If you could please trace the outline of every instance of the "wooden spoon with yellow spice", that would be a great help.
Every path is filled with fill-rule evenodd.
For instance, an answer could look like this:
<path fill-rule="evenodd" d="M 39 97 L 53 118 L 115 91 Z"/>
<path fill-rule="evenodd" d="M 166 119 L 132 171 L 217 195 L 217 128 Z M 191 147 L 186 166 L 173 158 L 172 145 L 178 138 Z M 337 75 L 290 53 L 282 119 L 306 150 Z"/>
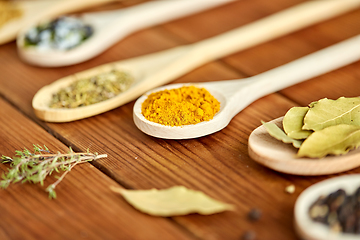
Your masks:
<path fill-rule="evenodd" d="M 233 117 L 252 102 L 266 95 L 319 75 L 351 63 L 360 59 L 360 35 L 347 40 L 304 57 L 282 66 L 247 79 L 234 80 L 200 83 L 196 84 L 197 87 L 207 89 L 220 103 L 220 111 L 216 114 L 212 120 L 202 122 L 195 124 L 179 126 L 172 126 L 156 123 L 145 118 L 142 111 L 142 105 L 151 93 L 157 92 L 166 89 L 171 89 L 180 88 L 187 84 L 173 84 L 155 89 L 147 93 L 138 99 L 135 103 L 133 113 L 135 123 L 138 128 L 149 135 L 161 138 L 172 139 L 184 139 L 200 137 L 216 132 L 226 127 Z M 248 142 L 254 146 L 254 151 L 263 155 L 268 156 L 267 159 L 276 159 L 280 157 L 280 153 L 276 154 L 272 150 L 274 146 L 267 140 L 261 143 L 264 149 L 265 148 L 270 150 L 266 153 L 255 148 L 260 145 L 260 139 L 256 138 L 256 140 Z M 283 151 L 280 146 L 279 152 Z M 285 156 L 281 155 L 282 159 Z M 286 155 L 291 157 L 293 155 Z"/>
<path fill-rule="evenodd" d="M 200 42 L 171 49 L 165 51 L 131 59 L 107 64 L 91 69 L 60 79 L 53 83 L 40 89 L 33 98 L 33 106 L 36 116 L 43 120 L 54 122 L 64 122 L 71 121 L 88 117 L 105 112 L 135 99 L 147 91 L 153 88 L 166 83 L 205 63 L 257 44 L 305 27 L 315 23 L 335 16 L 360 6 L 360 0 L 343 0 L 341 1 L 308 1 L 250 24 L 209 39 Z M 127 72 L 134 80 L 133 84 L 126 90 L 109 99 L 86 106 L 71 108 L 50 108 L 49 105 L 52 100 L 53 94 L 57 93 L 60 89 L 68 87 L 72 83 L 80 79 L 90 79 L 96 76 L 113 70 Z M 248 80 L 238 83 L 235 81 L 229 81 L 232 91 L 253 81 Z M 221 102 L 226 99 L 219 93 L 217 96 Z M 247 100 L 240 104 L 245 106 L 252 101 Z M 221 82 L 219 87 L 222 88 L 226 82 Z M 214 119 L 211 124 L 218 121 Z M 184 135 L 177 138 L 187 137 Z M 171 135 L 172 139 L 176 135 Z M 274 90 L 266 91 L 268 93 Z M 226 108 L 222 108 L 221 112 Z"/>

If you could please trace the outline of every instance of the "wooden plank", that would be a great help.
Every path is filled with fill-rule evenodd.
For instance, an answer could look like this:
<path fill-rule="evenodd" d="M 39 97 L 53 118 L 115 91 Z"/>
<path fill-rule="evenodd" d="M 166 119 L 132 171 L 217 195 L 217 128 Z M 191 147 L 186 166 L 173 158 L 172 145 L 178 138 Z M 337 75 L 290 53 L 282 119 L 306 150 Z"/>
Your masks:
<path fill-rule="evenodd" d="M 189 234 L 180 229 L 172 222 L 164 218 L 153 218 L 147 215 L 140 213 L 128 205 L 124 199 L 110 190 L 109 186 L 119 186 L 116 182 L 109 178 L 89 163 L 84 163 L 74 168 L 58 186 L 56 190 L 58 196 L 56 200 L 49 200 L 47 194 L 41 186 L 33 184 L 17 184 L 9 186 L 6 190 L 0 190 L 0 213 L 1 217 L 0 228 L 0 239 L 78 239 L 82 238 L 91 239 L 158 239 L 162 237 L 169 239 L 193 239 Z M 0 98 L 0 154 L 13 157 L 14 152 L 23 148 L 32 149 L 32 144 L 46 145 L 52 151 L 68 152 L 68 148 L 33 122 L 25 117 Z M 46 186 L 56 181 L 53 175 L 46 179 L 44 186 Z M 0 164 L 2 174 L 8 166 Z M 98 153 L 106 153 L 101 148 Z M 91 146 L 88 147 L 93 150 Z"/>
<path fill-rule="evenodd" d="M 269 95 L 252 104 L 233 119 L 227 128 L 217 133 L 199 139 L 175 141 L 152 138 L 140 132 L 135 126 L 132 120 L 132 112 L 133 102 L 105 114 L 75 122 L 60 124 L 41 124 L 64 143 L 83 150 L 90 148 L 96 151 L 106 151 L 110 158 L 98 160 L 94 165 L 109 176 L 126 187 L 145 189 L 154 187 L 163 188 L 180 184 L 194 189 L 201 190 L 217 199 L 234 204 L 238 209 L 234 212 L 228 212 L 210 216 L 190 215 L 173 219 L 200 239 L 238 239 L 248 230 L 256 231 L 258 239 L 269 239 L 270 231 L 272 239 L 296 239 L 292 221 L 294 204 L 297 197 L 304 188 L 327 177 L 300 177 L 277 173 L 252 161 L 247 154 L 247 139 L 251 131 L 260 124 L 260 120 L 266 121 L 283 115 L 291 106 L 298 105 L 325 94 L 356 94 L 355 82 L 357 73 L 356 64 L 326 75 L 326 83 L 333 82 L 337 84 L 331 84 L 322 91 L 313 90 L 308 93 L 323 76 L 282 91 L 283 96 L 278 94 Z M 55 69 L 42 69 L 28 66 L 17 60 L 14 43 L 0 48 L 0 54 L 7 57 L 0 59 L 4 77 L 13 80 L 9 81 L 0 78 L 3 87 L 0 91 L 11 103 L 32 117 L 31 104 L 32 95 L 42 86 L 60 77 L 103 63 L 144 54 L 206 38 L 260 18 L 299 2 L 295 1 L 278 0 L 270 2 L 263 0 L 243 0 L 184 19 L 136 33 L 113 47 L 97 58 L 74 66 Z M 206 65 L 178 79 L 173 82 L 193 82 L 240 78 L 245 76 L 254 75 L 285 63 L 356 33 L 356 26 L 341 28 L 341 23 L 359 22 L 358 11 L 354 12 L 283 37 Z M 263 215 L 259 222 L 250 222 L 247 218 L 247 214 L 251 208 L 261 208 Z M 339 74 L 343 81 L 352 83 L 350 88 L 337 88 Z M 291 195 L 284 192 L 285 187 L 294 183 L 297 190 Z M 332 39 L 337 32 L 341 37 Z M 208 22 L 209 18 L 217 21 Z M 328 31 L 334 31 L 332 36 Z M 349 172 L 358 172 L 358 169 Z"/>

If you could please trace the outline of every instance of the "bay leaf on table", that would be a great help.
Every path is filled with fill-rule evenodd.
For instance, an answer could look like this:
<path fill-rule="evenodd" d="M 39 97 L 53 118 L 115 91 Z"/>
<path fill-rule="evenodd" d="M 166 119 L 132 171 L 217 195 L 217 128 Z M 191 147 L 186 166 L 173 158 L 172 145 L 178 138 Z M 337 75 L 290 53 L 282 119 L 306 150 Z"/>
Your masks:
<path fill-rule="evenodd" d="M 356 97 L 350 98 L 341 97 L 336 100 L 333 100 L 325 98 L 318 101 L 310 104 L 310 107 L 304 118 L 304 123 L 303 130 L 312 130 L 317 131 L 325 128 L 331 126 L 339 124 L 347 124 L 360 126 L 360 98 Z"/>
<path fill-rule="evenodd" d="M 301 146 L 302 142 L 302 141 L 294 139 L 290 137 L 281 129 L 275 124 L 270 122 L 266 122 L 262 121 L 262 123 L 265 128 L 270 135 L 276 139 L 281 141 L 285 143 L 291 143 L 295 148 L 299 148 Z"/>
<path fill-rule="evenodd" d="M 360 145 L 360 126 L 351 125 L 345 124 L 339 124 L 322 129 L 313 133 L 304 141 L 299 150 L 297 154 L 298 157 L 321 158 L 329 154 L 338 155 L 347 153 L 350 150 L 356 148 Z"/>
<path fill-rule="evenodd" d="M 304 124 L 304 118 L 309 109 L 308 107 L 292 107 L 292 108 L 288 110 L 283 119 L 283 128 L 285 132 L 290 138 L 297 139 L 306 139 L 312 132 L 313 131 L 307 130 L 303 130 L 302 128 Z"/>
<path fill-rule="evenodd" d="M 129 203 L 135 208 L 145 213 L 156 216 L 161 216 L 165 217 L 190 214 L 191 213 L 197 213 L 207 215 L 222 212 L 228 210 L 234 210 L 234 206 L 229 204 L 218 201 L 206 195 L 202 192 L 189 189 L 183 186 L 175 186 L 170 188 L 161 190 L 154 189 L 146 190 L 126 190 L 121 188 L 111 187 L 113 191 L 121 194 L 125 199 Z"/>

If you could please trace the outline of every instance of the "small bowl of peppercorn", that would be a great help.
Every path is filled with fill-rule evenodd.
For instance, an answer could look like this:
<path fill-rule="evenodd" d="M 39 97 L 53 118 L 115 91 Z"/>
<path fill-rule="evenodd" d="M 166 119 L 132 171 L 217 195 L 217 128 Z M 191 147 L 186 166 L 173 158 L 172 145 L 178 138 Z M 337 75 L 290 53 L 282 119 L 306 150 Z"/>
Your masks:
<path fill-rule="evenodd" d="M 295 227 L 298 234 L 305 240 L 360 240 L 360 174 L 351 174 L 343 176 L 331 178 L 313 185 L 300 194 L 296 202 L 294 211 L 295 221 Z"/>

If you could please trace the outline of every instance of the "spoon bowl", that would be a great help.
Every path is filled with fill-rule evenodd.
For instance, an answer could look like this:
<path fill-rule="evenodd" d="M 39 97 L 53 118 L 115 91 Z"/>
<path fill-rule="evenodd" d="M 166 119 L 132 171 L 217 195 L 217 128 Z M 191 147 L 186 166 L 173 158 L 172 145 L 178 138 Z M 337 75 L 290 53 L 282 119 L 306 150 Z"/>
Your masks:
<path fill-rule="evenodd" d="M 212 82 L 195 84 L 196 86 L 205 88 L 217 98 L 220 103 L 220 111 L 216 114 L 212 120 L 192 125 L 176 126 L 171 127 L 149 121 L 142 115 L 141 110 L 142 104 L 150 93 L 166 89 L 179 88 L 185 84 L 171 85 L 155 89 L 138 99 L 135 103 L 133 113 L 134 122 L 139 129 L 149 135 L 156 137 L 168 139 L 184 139 L 204 136 L 220 130 L 228 125 L 228 124 L 235 115 L 254 101 L 268 94 L 338 68 L 360 59 L 360 35 L 314 53 L 282 66 L 263 73 L 259 75 L 246 79 Z M 273 156 L 275 154 L 269 154 L 265 153 L 265 156 Z M 257 150 L 252 153 L 261 153 L 261 150 Z M 248 145 L 251 147 L 250 143 L 254 143 L 253 139 Z M 279 153 L 278 156 L 284 153 Z M 267 142 L 265 141 L 265 148 Z"/>
<path fill-rule="evenodd" d="M 333 192 L 337 191 L 339 189 L 343 189 L 348 195 L 353 194 L 360 185 L 360 174 L 351 174 L 349 175 L 341 176 L 328 179 L 315 184 L 303 191 L 296 201 L 294 211 L 295 228 L 298 234 L 302 239 L 307 240 L 355 240 L 359 239 L 359 234 L 356 234 L 332 232 L 329 227 L 324 224 L 319 223 L 312 220 L 309 215 L 308 211 L 311 206 L 321 195 L 326 196 Z"/>
<path fill-rule="evenodd" d="M 66 50 L 48 49 L 44 50 L 40 50 L 35 47 L 25 47 L 25 37 L 30 28 L 49 22 L 54 19 L 49 18 L 39 21 L 21 31 L 17 38 L 17 45 L 19 56 L 26 62 L 35 65 L 45 67 L 57 67 L 70 65 L 82 62 L 90 59 L 98 55 L 120 40 L 130 34 L 143 28 L 149 27 L 158 24 L 198 12 L 229 2 L 230 0 L 215 1 L 193 0 L 184 0 L 180 1 L 152 1 L 137 5 L 117 10 L 99 12 L 82 14 L 77 17 L 81 22 L 92 27 L 94 33 L 89 38 L 73 48 Z"/>
<path fill-rule="evenodd" d="M 214 117 L 211 121 L 203 122 L 196 124 L 188 125 L 184 125 L 179 127 L 175 127 L 167 126 L 157 123 L 149 121 L 144 117 L 141 111 L 141 107 L 143 102 L 147 99 L 148 95 L 154 92 L 161 91 L 166 89 L 170 89 L 179 88 L 191 84 L 175 84 L 164 86 L 148 92 L 136 101 L 133 109 L 133 118 L 136 126 L 144 132 L 155 137 L 171 139 L 181 139 L 194 138 L 204 136 L 220 130 L 227 126 L 231 119 L 231 115 L 229 115 L 228 109 L 226 103 L 227 99 L 223 92 L 219 92 L 215 89 L 211 87 L 213 84 L 205 84 L 195 84 L 196 87 L 201 88 L 206 88 L 221 104 L 220 110 Z M 197 131 L 201 127 L 201 132 Z M 221 117 L 226 115 L 228 117 Z"/>
<path fill-rule="evenodd" d="M 92 69 L 59 79 L 51 84 L 40 89 L 35 95 L 32 102 L 33 108 L 37 117 L 43 120 L 51 122 L 65 122 L 72 121 L 96 115 L 120 106 L 133 100 L 152 89 L 173 80 L 205 63 L 244 49 L 299 29 L 340 14 L 360 6 L 360 0 L 345 0 L 341 1 L 308 1 L 257 21 L 217 36 L 192 44 L 181 46 L 160 52 L 130 59 L 106 64 Z M 126 91 L 108 100 L 84 107 L 80 107 L 73 109 L 60 108 L 56 109 L 49 106 L 52 95 L 71 82 L 85 76 L 96 75 L 113 69 L 121 71 L 126 71 L 135 78 L 134 84 Z M 245 81 L 242 80 L 238 83 L 228 83 L 231 85 L 229 91 L 231 92 L 243 85 Z M 237 105 L 244 107 L 260 95 L 255 95 Z M 267 83 L 263 83 L 266 87 L 259 92 L 259 94 L 265 94 L 273 91 L 271 87 L 267 88 L 271 81 Z M 325 63 L 329 64 L 330 68 L 333 66 L 332 59 L 325 59 Z M 338 60 L 334 61 L 335 65 L 343 58 L 336 56 Z M 217 84 L 214 89 L 220 88 Z M 305 73 L 300 74 L 303 78 Z M 208 1 L 211 2 L 220 2 L 218 1 Z M 285 85 L 280 87 L 288 86 L 290 84 Z M 255 77 L 260 80 L 261 77 Z M 233 114 L 235 111 L 229 111 Z"/>

